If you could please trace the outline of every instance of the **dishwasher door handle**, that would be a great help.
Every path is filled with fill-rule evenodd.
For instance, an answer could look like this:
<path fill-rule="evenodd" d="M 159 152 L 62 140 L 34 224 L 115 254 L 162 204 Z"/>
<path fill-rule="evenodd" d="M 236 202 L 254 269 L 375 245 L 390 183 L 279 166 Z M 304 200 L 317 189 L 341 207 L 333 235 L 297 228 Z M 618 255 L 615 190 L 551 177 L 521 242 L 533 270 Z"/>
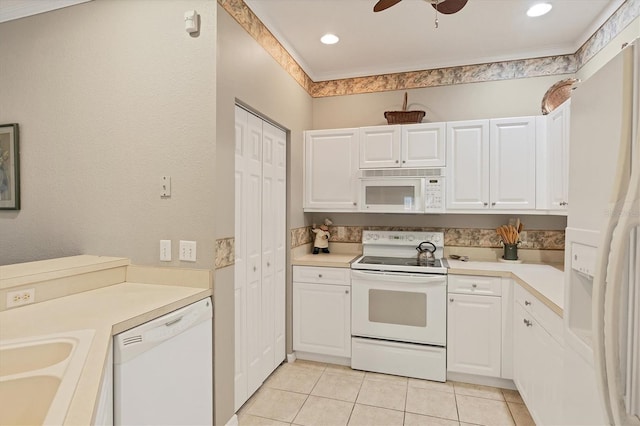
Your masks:
<path fill-rule="evenodd" d="M 169 321 L 164 324 L 165 326 L 169 327 L 179 322 L 183 319 L 183 316 L 181 316 L 173 320 Z"/>

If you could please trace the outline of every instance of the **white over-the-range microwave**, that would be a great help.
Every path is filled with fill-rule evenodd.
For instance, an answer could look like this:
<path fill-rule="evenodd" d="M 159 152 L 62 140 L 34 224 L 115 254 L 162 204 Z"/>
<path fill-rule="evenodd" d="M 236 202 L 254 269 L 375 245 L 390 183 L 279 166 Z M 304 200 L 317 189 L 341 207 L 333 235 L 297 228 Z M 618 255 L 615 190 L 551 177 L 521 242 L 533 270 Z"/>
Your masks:
<path fill-rule="evenodd" d="M 445 202 L 445 181 L 443 168 L 423 168 L 421 169 L 369 169 L 360 171 L 360 210 L 367 212 L 394 213 L 439 213 L 444 212 Z"/>

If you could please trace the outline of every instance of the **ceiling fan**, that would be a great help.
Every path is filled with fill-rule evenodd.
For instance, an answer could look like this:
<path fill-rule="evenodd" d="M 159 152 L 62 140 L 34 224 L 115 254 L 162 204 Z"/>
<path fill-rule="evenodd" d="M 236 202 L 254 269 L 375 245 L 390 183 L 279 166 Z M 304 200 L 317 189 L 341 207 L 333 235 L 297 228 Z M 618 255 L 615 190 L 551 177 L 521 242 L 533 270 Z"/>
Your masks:
<path fill-rule="evenodd" d="M 446 14 L 453 14 L 461 10 L 466 4 L 468 0 L 424 0 L 431 4 L 434 9 L 439 13 Z M 379 0 L 375 5 L 373 11 L 375 12 L 379 12 L 389 8 L 395 5 L 402 0 Z"/>

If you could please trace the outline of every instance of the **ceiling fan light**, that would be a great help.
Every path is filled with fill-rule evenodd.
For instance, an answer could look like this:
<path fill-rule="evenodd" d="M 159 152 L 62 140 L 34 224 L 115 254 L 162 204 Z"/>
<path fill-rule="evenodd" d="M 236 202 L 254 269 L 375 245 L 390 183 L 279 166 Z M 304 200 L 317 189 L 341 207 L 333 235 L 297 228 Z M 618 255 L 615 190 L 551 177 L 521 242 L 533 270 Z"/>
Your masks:
<path fill-rule="evenodd" d="M 328 34 L 323 35 L 320 39 L 321 43 L 328 45 L 330 45 L 338 43 L 339 39 L 339 37 L 333 34 L 328 33 Z"/>
<path fill-rule="evenodd" d="M 552 5 L 548 3 L 537 3 L 530 7 L 527 11 L 527 16 L 532 17 L 536 17 L 541 16 L 547 13 L 552 9 Z"/>

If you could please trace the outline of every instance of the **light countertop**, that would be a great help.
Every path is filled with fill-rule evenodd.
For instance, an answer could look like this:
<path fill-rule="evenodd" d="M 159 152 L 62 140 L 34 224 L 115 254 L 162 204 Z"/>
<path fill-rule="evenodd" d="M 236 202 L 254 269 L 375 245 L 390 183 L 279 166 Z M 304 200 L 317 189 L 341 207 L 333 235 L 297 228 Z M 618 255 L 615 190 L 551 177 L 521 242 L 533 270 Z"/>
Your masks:
<path fill-rule="evenodd" d="M 84 329 L 93 329 L 95 333 L 80 377 L 66 415 L 65 425 L 91 424 L 102 378 L 103 371 L 110 347 L 112 336 L 133 327 L 207 297 L 213 293 L 209 288 L 168 285 L 145 284 L 128 281 L 41 302 L 0 312 L 0 341 L 32 337 Z"/>
<path fill-rule="evenodd" d="M 564 273 L 561 265 L 522 263 L 520 264 L 489 261 L 472 261 L 464 262 L 447 258 L 449 265 L 449 274 L 470 275 L 500 276 L 513 279 L 520 285 L 535 296 L 557 314 L 562 317 L 564 304 Z M 349 268 L 352 262 L 359 257 L 361 253 L 332 253 L 328 254 L 320 253 L 316 255 L 306 254 L 295 257 L 292 261 L 292 265 L 304 266 Z"/>
<path fill-rule="evenodd" d="M 358 253 L 320 253 L 316 254 L 307 254 L 299 256 L 292 260 L 292 265 L 303 266 L 330 267 L 334 267 L 349 268 L 352 262 L 362 255 Z"/>
<path fill-rule="evenodd" d="M 563 316 L 564 298 L 564 273 L 561 266 L 556 266 L 541 264 L 516 264 L 497 262 L 472 261 L 464 262 L 457 260 L 447 259 L 450 267 L 449 274 L 499 276 L 513 278 L 519 284 L 535 296 L 551 309 L 559 315 Z"/>

